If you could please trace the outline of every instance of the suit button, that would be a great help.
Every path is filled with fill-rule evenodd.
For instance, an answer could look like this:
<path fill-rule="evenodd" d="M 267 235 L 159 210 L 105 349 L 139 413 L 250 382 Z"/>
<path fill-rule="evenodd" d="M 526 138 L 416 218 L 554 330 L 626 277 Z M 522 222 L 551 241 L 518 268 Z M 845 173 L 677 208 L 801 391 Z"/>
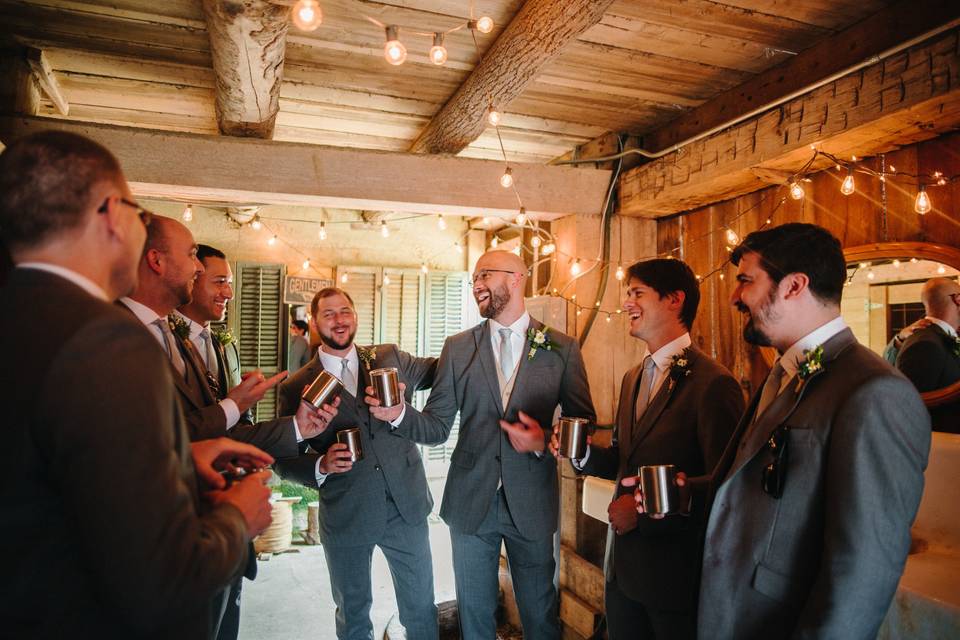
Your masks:
<path fill-rule="evenodd" d="M 500 462 L 501 458 L 500 455 L 496 455 L 495 457 L 496 461 Z"/>
<path fill-rule="evenodd" d="M 375 469 L 379 471 L 381 468 L 379 464 L 377 464 L 376 466 L 375 464 Z"/>
<path fill-rule="evenodd" d="M 375 438 L 375 434 L 371 433 L 370 436 L 370 438 L 371 440 Z"/>

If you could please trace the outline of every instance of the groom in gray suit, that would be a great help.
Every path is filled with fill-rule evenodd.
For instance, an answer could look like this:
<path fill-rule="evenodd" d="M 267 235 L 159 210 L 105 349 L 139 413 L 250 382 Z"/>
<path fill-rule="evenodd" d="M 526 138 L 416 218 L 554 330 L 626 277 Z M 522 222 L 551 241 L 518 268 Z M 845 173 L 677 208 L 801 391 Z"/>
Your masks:
<path fill-rule="evenodd" d="M 551 425 L 558 404 L 565 415 L 596 419 L 578 343 L 573 338 L 549 329 L 528 315 L 523 300 L 527 268 L 520 258 L 508 252 L 490 251 L 479 258 L 473 278 L 473 295 L 486 322 L 445 340 L 432 391 L 422 413 L 408 405 L 400 411 L 374 409 L 385 419 L 399 421 L 398 434 L 417 441 L 441 441 L 447 438 L 458 411 L 461 417 L 459 440 L 452 456 L 440 514 L 450 527 L 461 634 L 463 640 L 488 640 L 495 638 L 500 546 L 505 542 L 524 635 L 528 640 L 559 639 L 554 573 L 553 536 L 558 524 L 558 485 L 555 459 L 545 450 L 549 435 L 540 425 Z"/>
<path fill-rule="evenodd" d="M 732 302 L 747 318 L 743 337 L 750 343 L 775 347 L 780 354 L 761 390 L 755 395 L 709 485 L 712 501 L 706 533 L 698 615 L 698 636 L 703 639 L 748 638 L 875 638 L 895 592 L 910 546 L 910 528 L 919 504 L 930 443 L 930 419 L 913 385 L 881 358 L 858 343 L 839 313 L 846 268 L 840 242 L 821 226 L 793 223 L 749 234 L 731 256 L 739 268 Z"/>

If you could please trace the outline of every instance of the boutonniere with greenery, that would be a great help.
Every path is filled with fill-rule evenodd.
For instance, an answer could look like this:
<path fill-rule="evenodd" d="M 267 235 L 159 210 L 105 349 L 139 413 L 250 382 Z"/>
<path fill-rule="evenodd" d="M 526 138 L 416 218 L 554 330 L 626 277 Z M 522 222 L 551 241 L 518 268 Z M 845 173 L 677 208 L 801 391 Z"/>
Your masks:
<path fill-rule="evenodd" d="M 797 393 L 801 390 L 808 379 L 817 373 L 823 370 L 822 358 L 823 356 L 823 349 L 820 344 L 813 349 L 803 351 L 804 356 L 803 360 L 798 359 L 797 363 L 798 367 L 797 374 L 798 380 Z"/>
<path fill-rule="evenodd" d="M 226 346 L 236 341 L 234 336 L 230 330 L 223 326 L 211 326 L 210 331 L 212 337 L 222 346 Z"/>
<path fill-rule="evenodd" d="M 952 352 L 955 356 L 960 357 L 960 336 L 954 337 Z"/>
<path fill-rule="evenodd" d="M 372 369 L 376 358 L 376 353 L 374 348 L 357 346 L 358 357 L 364 364 L 368 370 L 368 371 Z"/>
<path fill-rule="evenodd" d="M 689 366 L 689 359 L 688 355 L 689 349 L 685 349 L 681 352 L 673 355 L 669 366 L 669 391 L 673 388 L 678 381 L 690 375 L 692 372 Z"/>
<path fill-rule="evenodd" d="M 178 315 L 174 314 L 170 314 L 167 318 L 170 329 L 175 335 L 184 340 L 189 339 L 190 327 L 187 321 Z"/>
<path fill-rule="evenodd" d="M 538 330 L 531 327 L 527 332 L 527 340 L 531 343 L 531 347 L 528 353 L 528 360 L 532 360 L 535 356 L 537 351 L 541 349 L 548 351 L 552 351 L 556 346 L 550 339 L 549 334 L 549 329 L 546 327 Z"/>

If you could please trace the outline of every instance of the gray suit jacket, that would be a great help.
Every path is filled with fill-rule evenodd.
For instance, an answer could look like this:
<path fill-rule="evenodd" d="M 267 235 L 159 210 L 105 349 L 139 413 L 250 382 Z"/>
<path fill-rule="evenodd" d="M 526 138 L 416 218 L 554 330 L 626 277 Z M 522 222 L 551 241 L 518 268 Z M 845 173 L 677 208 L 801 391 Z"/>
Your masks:
<path fill-rule="evenodd" d="M 372 544 L 381 538 L 387 516 L 385 496 L 389 493 L 405 521 L 410 524 L 423 523 L 433 505 L 416 440 L 405 437 L 388 424 L 372 417 L 361 392 L 370 383 L 369 369 L 361 362 L 357 397 L 343 391 L 338 415 L 324 433 L 308 442 L 316 453 L 304 454 L 298 458 L 279 461 L 276 467 L 281 474 L 311 487 L 316 487 L 315 469 L 317 460 L 336 440 L 336 431 L 359 426 L 364 455 L 347 473 L 329 474 L 319 489 L 319 519 L 321 541 L 327 545 L 351 545 Z M 432 386 L 437 358 L 418 358 L 398 349 L 396 345 L 377 345 L 373 368 L 397 367 L 400 381 L 406 384 L 406 401 L 411 401 L 414 391 Z M 283 383 L 280 390 L 281 412 L 296 411 L 303 389 L 324 369 L 318 355 L 311 362 Z"/>
<path fill-rule="evenodd" d="M 858 344 L 848 328 L 823 344 L 822 369 L 803 381 L 795 377 L 750 429 L 759 394 L 755 396 L 716 471 L 718 480 L 707 527 L 700 592 L 698 631 L 699 638 L 834 638 L 846 640 L 874 639 L 895 592 L 910 545 L 910 529 L 920 501 L 931 437 L 929 417 L 913 385 L 873 352 Z M 784 434 L 787 442 L 785 485 L 780 500 L 762 491 L 762 471 L 774 458 L 768 442 L 774 432 Z"/>
<path fill-rule="evenodd" d="M 960 357 L 955 352 L 955 340 L 936 324 L 924 329 L 919 329 L 904 342 L 896 359 L 896 367 L 922 392 L 937 390 L 957 382 L 960 378 Z M 929 408 L 934 430 L 960 434 L 960 402 L 954 401 Z"/>
<path fill-rule="evenodd" d="M 447 439 L 458 411 L 460 415 L 460 433 L 452 458 L 440 514 L 450 527 L 471 535 L 480 526 L 501 481 L 517 530 L 527 539 L 537 539 L 556 531 L 558 520 L 558 484 L 555 460 L 548 452 L 540 457 L 515 451 L 497 422 L 501 419 L 516 421 L 519 409 L 534 417 L 543 427 L 548 439 L 556 406 L 561 406 L 564 415 L 596 419 L 578 343 L 572 338 L 551 329 L 549 339 L 556 345 L 551 352 L 540 348 L 532 359 L 527 358 L 528 340 L 521 359 L 509 405 L 504 411 L 490 337 L 489 321 L 447 339 L 444 344 L 432 392 L 422 413 L 409 408 L 397 432 L 417 441 L 441 442 Z M 531 318 L 531 328 L 542 329 L 545 325 Z"/>
<path fill-rule="evenodd" d="M 200 500 L 184 420 L 161 347 L 127 311 L 96 299 L 65 279 L 38 270 L 16 269 L 0 293 L 0 347 L 11 364 L 2 368 L 0 383 L 6 414 L 3 421 L 11 477 L 19 481 L 3 484 L 0 517 L 4 546 L 16 550 L 7 565 L 9 587 L 0 601 L 0 635 L 19 638 L 205 638 L 210 628 L 210 599 L 236 575 L 246 557 L 246 533 L 242 515 L 228 504 L 211 509 Z"/>
<path fill-rule="evenodd" d="M 619 488 L 619 480 L 626 475 L 635 475 L 640 465 L 672 464 L 691 477 L 709 474 L 717 464 L 744 410 L 743 392 L 729 371 L 692 346 L 686 353 L 689 375 L 678 374 L 665 380 L 638 423 L 635 413 L 637 392 L 643 368 L 637 365 L 625 374 L 621 388 L 614 444 L 609 448 L 593 447 L 582 473 L 617 480 L 619 495 L 633 491 Z M 608 535 L 606 571 L 608 580 L 615 579 L 621 591 L 631 598 L 655 609 L 695 612 L 705 516 L 703 499 L 695 500 L 689 517 L 671 517 L 657 520 L 641 516 L 637 529 L 622 535 Z"/>

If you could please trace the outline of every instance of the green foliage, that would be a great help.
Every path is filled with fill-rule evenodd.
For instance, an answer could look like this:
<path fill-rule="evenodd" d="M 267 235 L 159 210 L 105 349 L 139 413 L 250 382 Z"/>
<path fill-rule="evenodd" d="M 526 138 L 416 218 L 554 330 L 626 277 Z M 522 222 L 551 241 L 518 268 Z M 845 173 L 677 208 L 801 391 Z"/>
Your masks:
<path fill-rule="evenodd" d="M 299 496 L 302 498 L 300 502 L 293 504 L 294 511 L 306 510 L 309 502 L 319 501 L 318 489 L 307 487 L 301 484 L 285 480 L 282 480 L 279 485 L 271 487 L 273 491 L 280 491 L 284 497 L 295 496 Z"/>

